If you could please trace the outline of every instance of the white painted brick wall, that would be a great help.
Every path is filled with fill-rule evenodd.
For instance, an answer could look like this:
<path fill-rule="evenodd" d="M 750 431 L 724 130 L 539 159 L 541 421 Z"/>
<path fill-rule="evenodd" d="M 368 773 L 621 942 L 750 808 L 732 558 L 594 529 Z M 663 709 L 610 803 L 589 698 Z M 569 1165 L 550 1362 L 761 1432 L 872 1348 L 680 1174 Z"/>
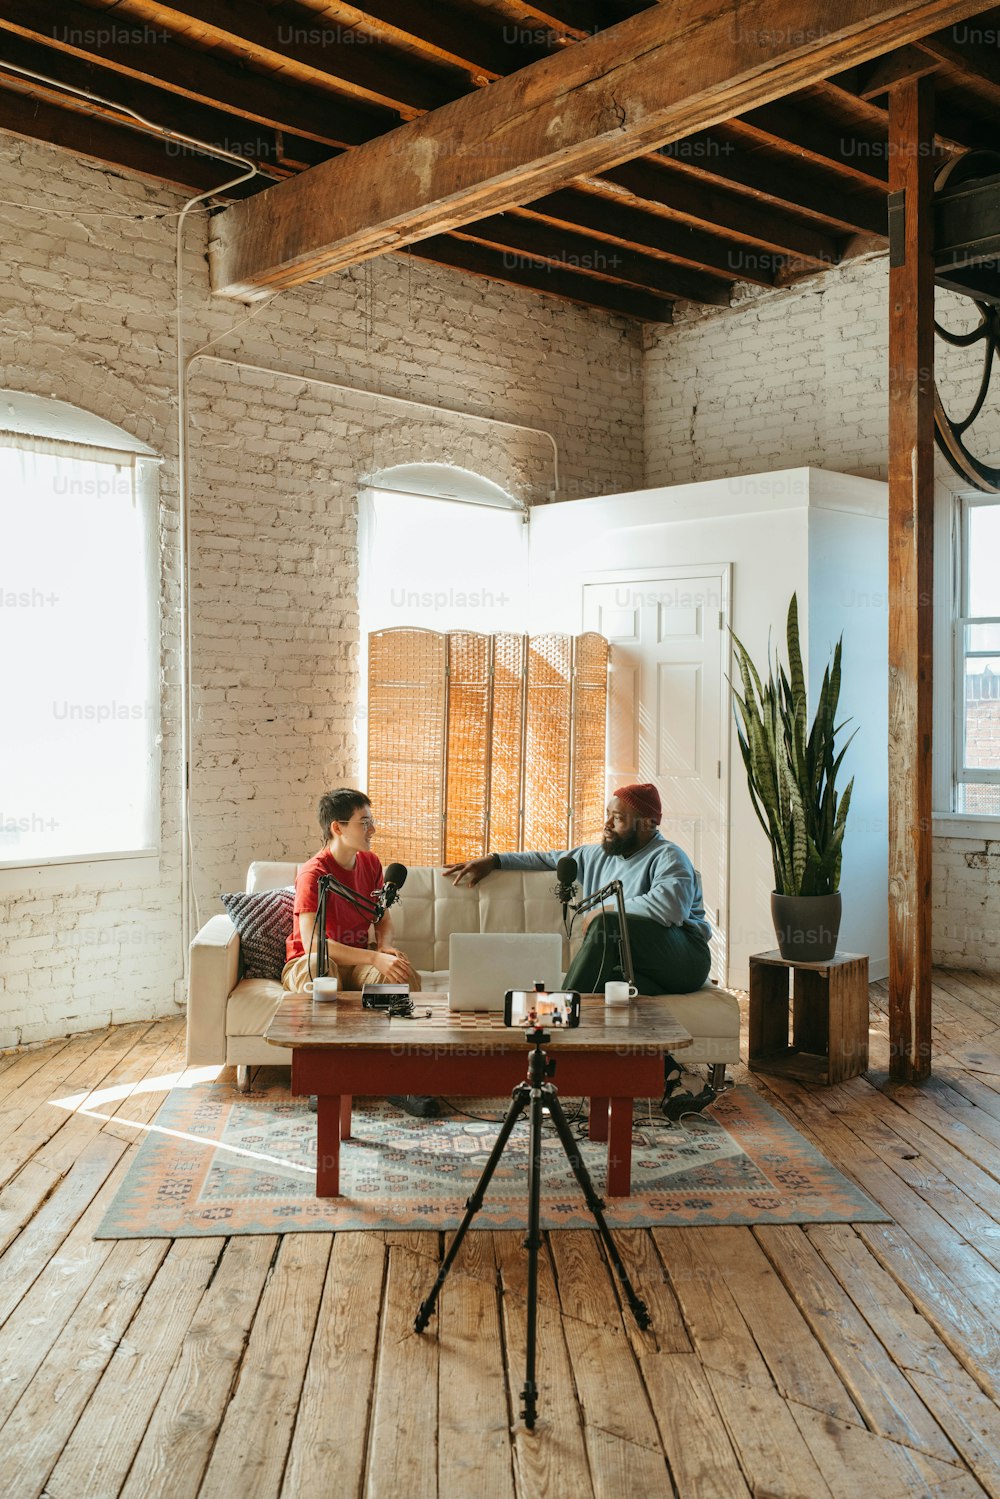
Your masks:
<path fill-rule="evenodd" d="M 190 383 L 195 702 L 192 820 L 202 916 L 216 911 L 221 888 L 239 888 L 252 856 L 295 857 L 314 852 L 316 796 L 329 784 L 359 778 L 351 721 L 358 646 L 355 494 L 365 474 L 398 462 L 444 461 L 475 470 L 538 504 L 551 488 L 551 447 L 544 437 L 493 426 L 479 418 L 492 416 L 550 430 L 561 447 L 560 499 L 626 489 L 642 483 L 642 349 L 634 324 L 401 257 L 388 257 L 283 295 L 252 312 L 208 295 L 204 215 L 187 224 L 184 275 L 188 349 L 213 340 L 212 352 L 283 370 L 280 376 L 198 362 Z M 0 1047 L 116 1022 L 174 1012 L 173 986 L 180 973 L 178 506 L 174 378 L 174 222 L 185 196 L 76 159 L 70 153 L 0 135 L 0 387 L 57 397 L 116 423 L 162 454 L 159 530 L 161 545 L 163 789 L 159 859 L 0 872 Z M 306 375 L 458 407 L 468 416 L 435 413 L 323 389 Z"/>
<path fill-rule="evenodd" d="M 674 325 L 647 332 L 644 364 L 646 484 L 655 486 L 808 465 L 885 480 L 887 473 L 887 258 L 850 262 L 791 290 L 752 294 L 732 309 L 678 310 Z M 936 838 L 933 883 L 935 959 L 942 963 L 1000 971 L 1000 844 Z M 976 397 L 981 356 L 944 351 L 938 341 L 938 381 L 948 411 L 964 415 Z M 938 294 L 938 313 L 950 328 L 969 328 L 977 320 L 970 302 Z M 994 388 L 979 441 L 983 455 L 1000 453 L 1000 398 Z M 957 492 L 961 483 L 940 457 L 937 474 L 943 486 Z"/>

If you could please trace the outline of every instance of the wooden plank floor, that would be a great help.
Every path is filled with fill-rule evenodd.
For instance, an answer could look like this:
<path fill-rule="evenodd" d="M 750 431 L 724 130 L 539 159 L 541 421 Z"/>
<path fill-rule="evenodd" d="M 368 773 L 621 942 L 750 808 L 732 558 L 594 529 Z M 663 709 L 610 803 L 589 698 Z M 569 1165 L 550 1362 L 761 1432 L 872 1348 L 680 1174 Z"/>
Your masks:
<path fill-rule="evenodd" d="M 887 1225 L 633 1230 L 619 1236 L 624 1257 L 655 1318 L 653 1331 L 641 1333 L 623 1308 L 596 1234 L 558 1232 L 545 1242 L 539 1300 L 540 1425 L 529 1435 L 517 1421 L 526 1332 L 526 1259 L 518 1233 L 470 1234 L 427 1335 L 416 1337 L 411 1322 L 442 1251 L 438 1233 L 330 1234 L 106 1242 L 91 1237 L 183 1058 L 182 1020 L 130 1025 L 0 1058 L 0 1423 L 5 1499 L 229 1499 L 307 1499 L 327 1495 L 398 1499 L 620 1499 L 626 1495 L 716 1499 L 884 1499 L 1000 1494 L 1000 978 L 941 970 L 935 975 L 935 1075 L 923 1089 L 889 1086 L 884 985 L 873 985 L 870 1075 L 827 1090 L 737 1071 L 890 1213 Z"/>

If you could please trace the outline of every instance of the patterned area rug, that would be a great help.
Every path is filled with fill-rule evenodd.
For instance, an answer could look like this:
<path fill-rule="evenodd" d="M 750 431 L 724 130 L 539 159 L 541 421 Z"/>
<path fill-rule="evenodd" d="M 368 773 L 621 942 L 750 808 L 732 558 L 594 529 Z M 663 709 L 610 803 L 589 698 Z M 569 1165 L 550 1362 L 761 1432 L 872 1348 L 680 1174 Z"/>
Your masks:
<path fill-rule="evenodd" d="M 355 1100 L 352 1140 L 341 1145 L 341 1198 L 317 1200 L 314 1195 L 315 1115 L 280 1086 L 242 1096 L 228 1082 L 173 1088 L 160 1109 L 95 1238 L 167 1237 L 372 1229 L 456 1228 L 494 1140 L 507 1101 L 458 1099 L 462 1111 L 440 1120 L 416 1120 L 381 1100 Z M 709 1112 L 672 1125 L 644 1101 L 637 1102 L 633 1135 L 632 1197 L 607 1199 L 611 1227 L 675 1226 L 886 1221 L 886 1216 L 752 1089 L 740 1086 L 723 1094 Z M 521 1120 L 514 1131 L 474 1225 L 481 1229 L 525 1228 L 528 1122 Z M 550 1229 L 594 1226 L 552 1126 L 546 1125 L 542 1173 L 543 1227 Z M 583 1141 L 583 1155 L 598 1192 L 604 1191 L 607 1145 Z M 586 1102 L 569 1099 L 562 1101 L 570 1121 Z"/>

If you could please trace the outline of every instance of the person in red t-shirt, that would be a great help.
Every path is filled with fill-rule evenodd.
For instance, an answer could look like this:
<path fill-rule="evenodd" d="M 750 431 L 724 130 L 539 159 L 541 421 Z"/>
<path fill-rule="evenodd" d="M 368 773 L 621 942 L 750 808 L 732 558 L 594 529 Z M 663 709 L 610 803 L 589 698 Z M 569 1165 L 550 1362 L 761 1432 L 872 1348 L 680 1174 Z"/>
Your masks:
<path fill-rule="evenodd" d="M 296 879 L 292 933 L 286 943 L 286 962 L 282 972 L 282 985 L 286 990 L 301 991 L 316 969 L 314 930 L 318 906 L 318 882 L 321 875 L 329 874 L 367 900 L 383 883 L 382 862 L 369 850 L 375 827 L 368 798 L 361 792 L 343 787 L 322 796 L 318 811 L 320 825 L 327 839 L 325 847 L 301 868 Z M 326 905 L 327 972 L 338 977 L 342 989 L 359 990 L 367 983 L 407 983 L 412 991 L 420 990 L 420 978 L 404 954 L 392 945 L 392 925 L 388 912 L 374 929 L 375 949 L 368 948 L 370 921 L 346 899 L 331 889 Z"/>

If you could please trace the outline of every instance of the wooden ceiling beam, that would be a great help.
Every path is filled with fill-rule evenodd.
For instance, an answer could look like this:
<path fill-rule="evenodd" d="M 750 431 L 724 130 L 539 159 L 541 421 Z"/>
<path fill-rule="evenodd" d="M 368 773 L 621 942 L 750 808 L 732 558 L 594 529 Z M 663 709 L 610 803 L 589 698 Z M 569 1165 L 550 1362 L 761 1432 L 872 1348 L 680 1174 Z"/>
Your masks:
<path fill-rule="evenodd" d="M 546 265 L 506 264 L 502 252 L 443 234 L 407 247 L 405 252 L 418 258 L 500 282 L 549 294 L 563 300 L 649 322 L 671 322 L 673 305 L 669 300 L 638 289 L 599 281 L 595 278 Z"/>
<path fill-rule="evenodd" d="M 939 70 L 943 64 L 918 45 L 897 49 L 856 68 L 827 80 L 825 85 L 846 91 L 853 97 L 865 100 L 874 99 L 896 84 L 931 74 Z"/>
<path fill-rule="evenodd" d="M 418 0 L 363 0 L 357 5 L 328 0 L 321 17 L 334 17 L 347 27 L 361 27 L 386 36 L 387 40 L 405 45 L 431 60 L 468 73 L 471 85 L 481 87 L 555 50 L 555 44 L 548 41 L 544 29 L 511 23 L 501 24 L 487 12 L 462 10 L 443 0 L 434 0 L 433 6 Z"/>
<path fill-rule="evenodd" d="M 179 155 L 168 142 L 153 135 L 113 124 L 108 120 L 51 102 L 35 95 L 0 87 L 0 128 L 24 139 L 44 141 L 106 166 L 131 171 L 172 187 L 182 187 L 194 192 L 207 191 L 233 178 L 233 165 L 192 154 Z M 240 197 L 255 189 L 246 184 L 229 191 L 228 198 Z M 174 213 L 173 202 L 164 212 Z"/>
<path fill-rule="evenodd" d="M 965 40 L 957 41 L 951 32 L 941 31 L 924 37 L 920 44 L 922 49 L 940 62 L 964 74 L 969 86 L 993 105 L 1000 105 L 1000 56 L 995 45 L 991 48 Z M 994 36 L 1000 35 L 1000 28 L 994 27 Z"/>
<path fill-rule="evenodd" d="M 574 33 L 577 40 L 606 29 L 656 4 L 660 0 L 522 0 L 520 8 L 555 31 L 562 30 L 569 34 Z"/>
<path fill-rule="evenodd" d="M 774 252 L 814 262 L 818 266 L 839 261 L 839 238 L 774 207 L 759 205 L 751 198 L 707 182 L 697 183 L 651 159 L 638 159 L 609 169 L 602 176 L 579 179 L 575 185 L 606 195 L 626 192 L 635 206 L 650 211 L 665 211 L 678 223 L 690 222 L 721 235 Z"/>
<path fill-rule="evenodd" d="M 94 65 L 8 34 L 0 39 L 0 73 L 6 85 L 74 111 L 101 118 L 126 129 L 142 130 L 140 125 L 121 112 L 132 110 L 154 124 L 170 121 L 154 132 L 157 138 L 168 140 L 173 132 L 210 143 L 264 165 L 279 167 L 289 165 L 284 148 L 301 149 L 304 143 L 283 136 L 274 129 L 163 91 L 123 74 L 109 72 Z M 49 87 L 12 70 L 19 66 L 67 88 L 78 87 L 109 100 L 109 105 L 83 100 L 56 87 Z M 204 161 L 206 156 L 176 142 L 169 148 L 174 155 L 196 154 Z"/>
<path fill-rule="evenodd" d="M 323 14 L 300 12 L 296 16 L 251 0 L 186 0 L 176 7 L 157 1 L 152 12 L 156 24 L 182 31 L 185 22 L 195 21 L 210 40 L 239 47 L 249 60 L 280 69 L 293 63 L 296 78 L 396 112 L 404 119 L 414 118 L 464 94 L 468 89 L 456 80 L 411 66 L 412 62 L 383 45 L 324 22 Z"/>
<path fill-rule="evenodd" d="M 214 291 L 224 295 L 250 298 L 290 286 L 539 197 L 575 176 L 600 171 L 647 150 L 758 108 L 827 76 L 974 14 L 981 0 L 814 0 L 802 27 L 779 24 L 799 17 L 796 0 L 746 0 L 735 29 L 731 10 L 714 0 L 690 0 L 682 7 L 660 4 L 438 110 L 229 209 L 214 220 L 210 250 Z"/>
<path fill-rule="evenodd" d="M 832 171 L 864 186 L 885 187 L 888 177 L 887 152 L 887 134 L 874 133 L 866 139 L 854 129 L 836 121 L 816 119 L 787 101 L 744 113 L 726 124 L 735 135 L 760 141 L 782 152 Z"/>
<path fill-rule="evenodd" d="M 605 193 L 588 192 L 575 185 L 524 205 L 521 211 L 567 229 L 584 229 L 616 243 L 649 252 L 689 266 L 699 272 L 721 276 L 726 282 L 747 279 L 766 286 L 774 283 L 776 257 L 749 256 L 746 246 L 671 221 L 664 216 L 645 212 Z M 752 266 L 755 260 L 765 267 L 746 274 L 737 267 L 744 262 Z"/>
<path fill-rule="evenodd" d="M 102 13 L 71 0 L 4 0 L 0 8 L 0 53 L 5 32 L 127 77 L 131 77 L 208 106 L 225 109 L 248 120 L 340 148 L 363 143 L 395 126 L 397 115 L 349 103 L 314 88 L 294 87 L 229 62 L 205 51 L 184 46 L 152 28 L 149 41 L 117 39 L 112 25 L 124 30 L 124 21 L 106 18 L 104 28 L 111 35 L 102 35 Z"/>
<path fill-rule="evenodd" d="M 883 195 L 844 180 L 833 194 L 827 182 L 819 180 L 815 171 L 791 157 L 780 161 L 775 155 L 750 148 L 747 137 L 730 139 L 727 127 L 700 133 L 680 144 L 693 148 L 685 156 L 669 150 L 657 154 L 673 168 L 700 181 L 711 180 L 745 192 L 757 200 L 820 219 L 824 225 L 850 232 L 887 236 L 887 212 Z"/>
<path fill-rule="evenodd" d="M 518 23 L 523 29 L 551 33 L 552 44 L 559 46 L 580 40 L 606 27 L 608 23 L 597 0 L 534 0 L 523 0 L 519 7 L 521 18 Z"/>
<path fill-rule="evenodd" d="M 899 58 L 899 78 L 892 78 L 893 69 L 886 70 L 884 87 L 873 87 L 857 94 L 845 74 L 826 81 L 818 87 L 833 100 L 847 100 L 854 111 L 862 107 L 872 121 L 888 128 L 888 91 L 906 81 L 939 74 L 944 64 L 915 47 L 905 50 L 914 59 L 911 72 L 906 70 L 903 59 Z M 958 109 L 942 99 L 936 103 L 936 144 L 944 151 L 985 148 L 993 148 L 993 138 L 985 122 Z M 921 67 L 915 59 L 924 57 L 925 66 Z"/>
<path fill-rule="evenodd" d="M 711 275 L 690 270 L 667 260 L 640 253 L 633 248 L 577 232 L 574 226 L 564 226 L 522 216 L 518 209 L 504 214 L 487 217 L 456 232 L 456 237 L 487 244 L 508 252 L 613 282 L 626 282 L 671 299 L 683 298 L 709 305 L 730 305 L 729 285 Z"/>

